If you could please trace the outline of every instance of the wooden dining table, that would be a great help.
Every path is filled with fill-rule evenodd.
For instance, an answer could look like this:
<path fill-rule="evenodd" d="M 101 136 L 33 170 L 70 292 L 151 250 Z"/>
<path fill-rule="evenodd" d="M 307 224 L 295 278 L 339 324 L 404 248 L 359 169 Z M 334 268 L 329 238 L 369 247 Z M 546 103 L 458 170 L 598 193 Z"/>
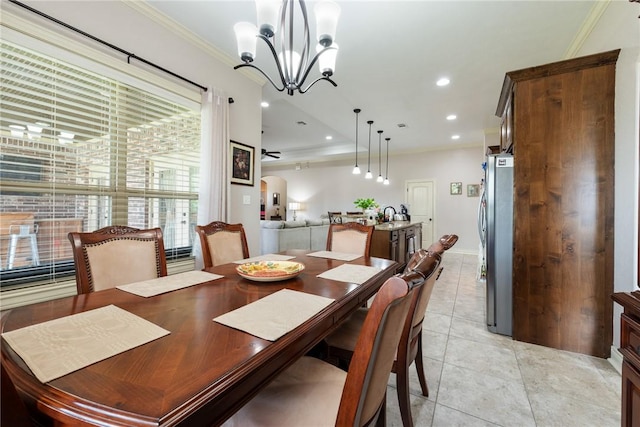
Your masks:
<path fill-rule="evenodd" d="M 221 424 L 240 408 L 290 364 L 313 349 L 346 317 L 372 297 L 385 280 L 394 274 L 397 263 L 386 259 L 361 257 L 347 263 L 377 267 L 381 270 L 361 285 L 316 277 L 321 273 L 341 265 L 346 261 L 309 256 L 307 251 L 292 250 L 283 252 L 307 267 L 295 278 L 277 282 L 254 282 L 238 276 L 234 262 L 210 268 L 206 271 L 225 277 L 148 298 L 141 297 L 115 288 L 16 308 L 4 313 L 0 322 L 0 332 L 4 333 L 35 324 L 110 305 L 114 305 L 169 331 L 169 335 L 98 362 L 48 382 L 42 384 L 3 338 L 1 345 L 2 363 L 32 415 L 46 425 L 53 420 L 56 425 L 163 426 L 208 426 Z M 331 298 L 336 300 L 299 326 L 272 342 L 213 321 L 216 317 L 256 301 L 283 288 Z M 282 307 L 283 312 L 297 307 Z"/>

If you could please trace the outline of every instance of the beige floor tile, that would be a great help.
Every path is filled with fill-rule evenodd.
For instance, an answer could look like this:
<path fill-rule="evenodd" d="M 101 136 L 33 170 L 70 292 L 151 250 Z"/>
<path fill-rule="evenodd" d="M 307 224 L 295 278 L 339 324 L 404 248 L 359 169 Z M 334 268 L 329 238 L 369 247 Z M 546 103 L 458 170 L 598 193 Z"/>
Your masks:
<path fill-rule="evenodd" d="M 442 405 L 436 404 L 432 427 L 495 427 L 499 425 L 487 421 L 447 407 Z"/>
<path fill-rule="evenodd" d="M 456 294 L 450 295 L 440 295 L 433 293 L 432 294 L 427 307 L 427 312 L 434 312 L 439 313 L 450 316 L 453 314 L 455 303 Z"/>
<path fill-rule="evenodd" d="M 437 312 L 431 311 L 427 311 L 424 318 L 423 323 L 423 329 L 447 335 L 451 326 L 452 319 L 450 315 L 442 314 Z"/>
<path fill-rule="evenodd" d="M 507 380 L 488 374 L 458 367 L 444 363 L 437 403 L 499 425 L 525 427 L 536 426 L 524 386 L 523 381 Z"/>
<path fill-rule="evenodd" d="M 620 411 L 612 410 L 606 410 L 600 407 L 581 400 L 574 399 L 567 395 L 550 392 L 528 393 L 532 408 L 535 415 L 537 426 L 587 427 L 589 426 L 598 427 L 620 427 L 621 419 Z"/>
<path fill-rule="evenodd" d="M 512 348 L 514 342 L 511 338 L 499 334 L 495 334 L 488 331 L 484 318 L 480 321 L 475 321 L 457 317 L 453 317 L 451 324 L 450 335 L 456 337 L 463 338 L 479 342 L 508 348 Z"/>
<path fill-rule="evenodd" d="M 476 281 L 478 256 L 446 253 L 443 260 L 444 270 L 432 293 L 423 325 L 423 356 L 429 390 L 429 398 L 422 396 L 414 365 L 410 367 L 410 390 L 413 418 L 415 427 L 448 427 L 461 426 L 480 427 L 511 426 L 562 427 L 569 426 L 592 427 L 620 426 L 621 375 L 606 360 L 511 340 L 511 338 L 488 332 L 485 321 L 485 283 Z M 402 426 L 397 400 L 395 375 L 389 378 L 387 397 L 387 425 Z"/>
<path fill-rule="evenodd" d="M 411 399 L 411 409 L 413 422 L 415 427 L 431 426 L 435 404 L 434 402 L 423 398 L 412 396 Z M 391 387 L 388 387 L 387 392 L 387 426 L 392 427 L 403 427 L 397 398 L 395 389 Z"/>
<path fill-rule="evenodd" d="M 422 334 L 423 346 L 423 356 L 429 358 L 434 359 L 439 361 L 443 361 L 445 355 L 448 337 L 448 335 L 446 334 L 439 333 L 423 328 Z"/>
<path fill-rule="evenodd" d="M 515 354 L 511 348 L 506 348 L 455 337 L 450 337 L 447 344 L 444 362 L 453 365 L 507 380 L 523 381 Z"/>

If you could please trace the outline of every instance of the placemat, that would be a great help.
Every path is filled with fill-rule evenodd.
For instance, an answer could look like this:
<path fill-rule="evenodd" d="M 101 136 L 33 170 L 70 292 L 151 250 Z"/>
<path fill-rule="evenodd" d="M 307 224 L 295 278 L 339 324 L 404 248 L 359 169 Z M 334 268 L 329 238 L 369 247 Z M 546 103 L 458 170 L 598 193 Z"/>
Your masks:
<path fill-rule="evenodd" d="M 143 297 L 149 297 L 196 285 L 202 283 L 224 277 L 220 275 L 197 270 L 186 272 L 128 284 L 117 286 L 118 289 Z"/>
<path fill-rule="evenodd" d="M 347 264 L 344 264 L 321 273 L 317 277 L 333 280 L 352 283 L 361 284 L 365 282 L 383 269 L 376 267 Z"/>
<path fill-rule="evenodd" d="M 340 260 L 348 261 L 352 261 L 363 256 L 363 255 L 347 253 L 338 252 L 330 251 L 316 251 L 318 252 L 309 253 L 308 256 L 311 256 L 325 258 Z"/>
<path fill-rule="evenodd" d="M 104 307 L 60 318 L 8 332 L 1 335 L 19 356 L 24 360 L 34 374 L 41 382 L 45 383 L 90 365 L 169 334 L 170 332 L 146 320 L 113 305 Z"/>
<path fill-rule="evenodd" d="M 217 317 L 213 319 L 214 321 L 270 341 L 274 341 L 303 323 L 332 303 L 334 299 L 287 289 L 283 289 L 242 307 Z"/>

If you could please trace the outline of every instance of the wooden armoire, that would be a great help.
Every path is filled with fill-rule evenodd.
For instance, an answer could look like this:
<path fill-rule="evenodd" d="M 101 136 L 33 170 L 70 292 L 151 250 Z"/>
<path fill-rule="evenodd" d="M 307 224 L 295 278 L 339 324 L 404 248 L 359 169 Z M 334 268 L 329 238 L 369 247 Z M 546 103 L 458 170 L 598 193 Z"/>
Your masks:
<path fill-rule="evenodd" d="M 506 73 L 496 114 L 502 118 L 501 133 L 501 149 L 514 154 L 513 331 L 515 340 L 601 357 L 609 357 L 612 342 L 614 229 L 614 123 L 615 67 L 619 50 L 602 53 Z"/>

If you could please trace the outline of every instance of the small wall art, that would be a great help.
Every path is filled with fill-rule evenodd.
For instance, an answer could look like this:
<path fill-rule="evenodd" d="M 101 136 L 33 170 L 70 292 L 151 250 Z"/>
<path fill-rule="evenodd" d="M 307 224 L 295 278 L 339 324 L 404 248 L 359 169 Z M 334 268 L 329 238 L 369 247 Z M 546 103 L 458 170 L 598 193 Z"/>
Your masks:
<path fill-rule="evenodd" d="M 450 194 L 453 195 L 461 195 L 462 193 L 462 182 L 451 182 L 450 185 Z"/>
<path fill-rule="evenodd" d="M 231 141 L 230 151 L 232 166 L 231 183 L 252 186 L 254 185 L 254 156 L 255 151 L 254 147 L 249 146 L 235 141 Z"/>
<path fill-rule="evenodd" d="M 479 184 L 468 184 L 467 187 L 467 196 L 470 197 L 479 197 Z"/>

